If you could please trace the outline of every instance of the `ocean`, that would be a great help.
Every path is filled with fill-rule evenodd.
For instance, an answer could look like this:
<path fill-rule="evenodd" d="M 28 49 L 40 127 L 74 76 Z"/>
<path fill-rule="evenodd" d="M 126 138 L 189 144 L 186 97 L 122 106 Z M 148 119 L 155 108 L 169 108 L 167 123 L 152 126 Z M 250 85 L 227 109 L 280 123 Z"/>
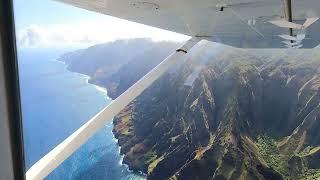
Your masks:
<path fill-rule="evenodd" d="M 66 65 L 55 60 L 61 52 L 39 52 L 35 51 L 19 51 L 18 54 L 21 100 L 23 124 L 23 130 L 26 168 L 28 169 L 37 161 L 82 125 L 111 101 L 104 89 L 88 83 L 88 77 L 78 73 L 71 72 L 66 69 Z M 46 179 L 50 180 L 79 179 L 87 179 L 136 180 L 145 179 L 144 177 L 133 173 L 128 170 L 127 166 L 122 164 L 123 157 L 120 154 L 120 149 L 112 132 L 113 125 L 110 121 L 84 145 L 49 175 Z"/>

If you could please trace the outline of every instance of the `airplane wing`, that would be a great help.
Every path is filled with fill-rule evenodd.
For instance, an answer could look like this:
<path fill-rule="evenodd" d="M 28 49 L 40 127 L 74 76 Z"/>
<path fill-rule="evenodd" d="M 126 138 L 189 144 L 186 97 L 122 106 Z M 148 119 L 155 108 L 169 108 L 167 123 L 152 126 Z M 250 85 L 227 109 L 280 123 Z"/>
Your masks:
<path fill-rule="evenodd" d="M 183 34 L 190 36 L 194 36 L 211 41 L 218 42 L 236 47 L 245 48 L 287 48 L 282 42 L 283 40 L 279 35 L 286 34 L 297 31 L 296 29 L 290 29 L 270 23 L 275 19 L 280 19 L 285 17 L 284 6 L 283 0 L 55 0 L 78 7 L 139 23 Z M 307 18 L 317 19 L 320 15 L 320 0 L 305 0 L 303 1 L 293 1 L 292 6 L 292 16 L 295 23 L 303 24 Z M 302 42 L 302 48 L 312 48 L 316 46 L 320 43 L 320 36 L 318 35 L 320 30 L 320 23 L 317 21 L 307 28 L 307 33 Z"/>

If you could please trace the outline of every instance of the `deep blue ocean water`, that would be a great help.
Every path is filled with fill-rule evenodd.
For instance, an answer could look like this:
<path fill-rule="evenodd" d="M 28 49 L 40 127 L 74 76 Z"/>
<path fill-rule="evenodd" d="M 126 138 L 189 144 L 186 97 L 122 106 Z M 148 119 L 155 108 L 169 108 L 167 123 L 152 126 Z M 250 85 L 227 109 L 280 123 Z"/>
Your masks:
<path fill-rule="evenodd" d="M 87 83 L 87 77 L 77 73 L 69 72 L 64 64 L 54 60 L 58 56 L 59 52 L 38 52 L 34 51 L 30 52 L 18 52 L 20 82 L 23 120 L 24 140 L 26 167 L 28 169 L 38 160 L 71 134 L 111 101 L 107 96 L 106 92 L 93 85 Z M 126 166 L 121 164 L 122 158 L 119 153 L 119 148 L 115 139 L 112 133 L 112 124 L 111 121 L 68 159 L 48 176 L 46 179 L 109 179 L 114 180 L 137 179 L 143 179 L 141 176 L 133 174 L 127 170 Z"/>

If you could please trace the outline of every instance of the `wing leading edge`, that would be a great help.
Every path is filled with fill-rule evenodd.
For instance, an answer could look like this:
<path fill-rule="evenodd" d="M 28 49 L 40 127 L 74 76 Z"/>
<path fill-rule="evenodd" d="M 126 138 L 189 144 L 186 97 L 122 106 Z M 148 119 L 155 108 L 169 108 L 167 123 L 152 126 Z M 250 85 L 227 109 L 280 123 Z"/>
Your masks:
<path fill-rule="evenodd" d="M 288 34 L 292 36 L 297 36 L 301 31 L 299 29 L 306 20 L 314 20 L 320 17 L 320 1 L 316 0 L 295 1 L 292 5 L 292 16 L 293 22 L 284 22 L 278 21 L 285 17 L 285 13 L 283 10 L 283 2 L 279 0 L 203 0 L 199 1 L 187 0 L 125 0 L 55 0 L 78 7 L 135 22 L 167 30 L 228 45 L 241 48 L 288 48 L 287 44 L 282 42 L 285 41 L 281 36 Z M 305 36 L 300 44 L 302 48 L 312 48 L 320 44 L 320 38 L 319 36 L 320 24 L 318 20 L 308 24 L 309 27 L 305 29 Z M 286 26 L 295 26 L 295 29 L 291 30 Z"/>

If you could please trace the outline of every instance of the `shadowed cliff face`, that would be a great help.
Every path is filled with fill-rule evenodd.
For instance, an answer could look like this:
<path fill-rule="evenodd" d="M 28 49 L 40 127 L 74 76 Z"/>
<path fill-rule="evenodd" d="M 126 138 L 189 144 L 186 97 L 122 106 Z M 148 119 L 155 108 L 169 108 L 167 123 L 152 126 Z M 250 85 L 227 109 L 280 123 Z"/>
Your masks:
<path fill-rule="evenodd" d="M 157 81 L 118 115 L 114 119 L 114 133 L 121 147 L 121 153 L 125 155 L 124 161 L 131 169 L 148 173 L 148 179 L 250 179 L 313 179 L 320 178 L 320 122 L 319 118 L 320 106 L 319 77 L 320 53 L 315 50 L 242 50 L 210 43 L 201 43 L 189 53 L 189 57 L 182 61 Z M 83 50 L 67 55 L 63 59 L 68 63 L 71 70 L 90 75 L 93 83 L 107 87 L 109 97 L 116 98 L 135 82 L 177 48 L 178 44 L 165 42 L 161 43 L 156 43 L 143 39 L 126 42 L 119 41 L 117 48 L 128 49 L 134 49 L 138 43 L 140 48 L 132 58 L 120 56 L 120 51 L 111 51 L 109 45 L 93 47 L 94 51 L 99 51 L 100 55 L 94 54 L 92 49 Z M 109 52 L 113 56 L 109 56 L 101 52 Z"/>
<path fill-rule="evenodd" d="M 320 64 L 320 53 L 316 54 L 310 50 L 293 51 L 273 50 L 242 50 L 225 47 L 218 51 L 203 67 L 191 86 L 186 86 L 184 82 L 193 71 L 199 56 L 192 56 L 183 64 L 168 73 L 155 83 L 115 118 L 114 122 L 115 126 L 114 131 L 122 148 L 121 152 L 125 155 L 124 161 L 134 170 L 141 170 L 148 173 L 148 179 L 285 179 L 310 178 L 319 177 L 320 128 L 319 111 L 320 96 L 319 92 L 320 80 L 318 68 Z M 214 47 L 208 43 L 197 48 L 212 51 Z"/>

